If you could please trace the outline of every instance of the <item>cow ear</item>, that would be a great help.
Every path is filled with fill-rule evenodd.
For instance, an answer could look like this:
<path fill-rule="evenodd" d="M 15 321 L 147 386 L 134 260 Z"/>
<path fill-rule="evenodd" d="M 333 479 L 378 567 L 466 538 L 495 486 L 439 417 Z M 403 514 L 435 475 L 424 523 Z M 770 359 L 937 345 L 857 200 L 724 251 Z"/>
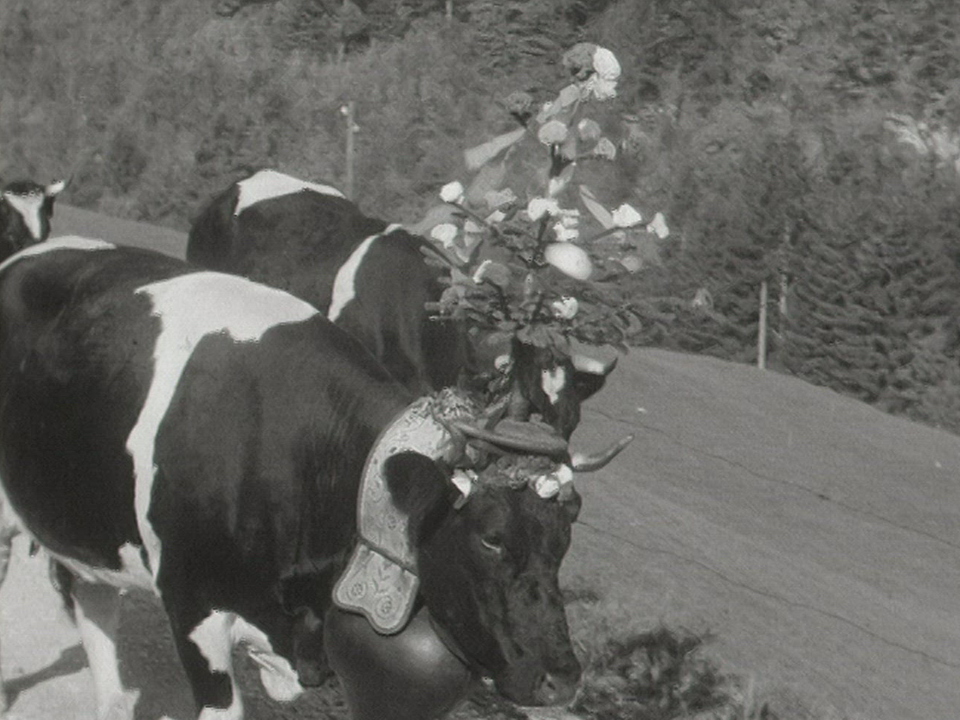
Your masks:
<path fill-rule="evenodd" d="M 574 387 L 580 400 L 584 401 L 598 392 L 604 385 L 608 376 L 616 366 L 617 358 L 606 362 L 597 360 L 581 355 L 574 355 L 571 360 L 574 367 Z"/>
<path fill-rule="evenodd" d="M 437 462 L 420 453 L 407 451 L 390 456 L 384 463 L 384 480 L 395 506 L 409 518 L 409 530 L 410 538 L 415 541 L 429 531 L 439 519 L 445 509 L 451 506 L 450 495 L 451 487 Z"/>
<path fill-rule="evenodd" d="M 583 402 L 601 390 L 607 380 L 607 375 L 594 373 L 587 371 L 575 370 L 573 383 L 578 398 Z"/>

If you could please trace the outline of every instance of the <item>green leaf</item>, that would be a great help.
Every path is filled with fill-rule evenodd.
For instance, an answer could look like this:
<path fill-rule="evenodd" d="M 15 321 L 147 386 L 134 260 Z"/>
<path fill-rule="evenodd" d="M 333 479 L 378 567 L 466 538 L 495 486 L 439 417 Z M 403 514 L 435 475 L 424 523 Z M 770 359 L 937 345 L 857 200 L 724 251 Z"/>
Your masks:
<path fill-rule="evenodd" d="M 603 205 L 598 202 L 590 189 L 584 185 L 579 186 L 581 199 L 585 207 L 605 230 L 615 227 L 612 215 Z"/>
<path fill-rule="evenodd" d="M 467 168 L 472 171 L 479 169 L 495 158 L 506 149 L 517 143 L 526 133 L 526 128 L 519 128 L 513 131 L 499 135 L 484 143 L 464 151 L 464 157 Z"/>
<path fill-rule="evenodd" d="M 501 162 L 494 164 L 486 164 L 481 168 L 470 184 L 465 194 L 467 202 L 474 207 L 484 203 L 488 193 L 498 190 L 502 184 L 507 172 L 505 163 Z"/>

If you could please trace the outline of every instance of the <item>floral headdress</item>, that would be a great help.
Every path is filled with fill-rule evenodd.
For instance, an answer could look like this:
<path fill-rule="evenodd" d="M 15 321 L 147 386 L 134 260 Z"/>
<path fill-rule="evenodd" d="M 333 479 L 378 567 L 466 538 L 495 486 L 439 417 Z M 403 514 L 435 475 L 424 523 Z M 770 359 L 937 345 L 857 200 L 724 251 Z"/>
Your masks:
<path fill-rule="evenodd" d="M 626 318 L 618 298 L 618 280 L 639 268 L 638 244 L 667 237 L 669 231 L 660 212 L 648 219 L 627 202 L 609 211 L 586 185 L 573 183 L 578 167 L 589 162 L 615 160 L 618 147 L 606 136 L 600 123 L 586 115 L 593 103 L 614 99 L 621 69 L 613 52 L 591 43 L 579 43 L 562 56 L 572 80 L 553 99 L 537 108 L 531 95 L 517 91 L 503 103 L 520 127 L 465 151 L 466 167 L 475 174 L 466 187 L 459 181 L 450 182 L 441 189 L 440 198 L 455 209 L 454 220 L 434 226 L 430 234 L 439 256 L 451 269 L 451 282 L 439 302 L 429 306 L 438 316 L 458 318 L 485 331 L 493 341 L 512 340 L 570 355 L 570 338 L 593 344 L 623 345 Z M 509 184 L 522 162 L 523 147 L 536 146 L 541 169 L 534 189 L 517 190 Z M 584 237 L 589 225 L 592 235 Z"/>

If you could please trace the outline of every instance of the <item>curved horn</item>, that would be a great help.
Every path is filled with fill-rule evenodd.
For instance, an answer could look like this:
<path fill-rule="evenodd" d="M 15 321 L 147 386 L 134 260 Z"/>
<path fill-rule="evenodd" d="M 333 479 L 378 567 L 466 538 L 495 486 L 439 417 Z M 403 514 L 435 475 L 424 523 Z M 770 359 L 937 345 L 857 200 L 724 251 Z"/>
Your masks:
<path fill-rule="evenodd" d="M 49 198 L 57 196 L 60 192 L 62 192 L 67 185 L 70 178 L 66 179 L 63 179 L 52 182 L 44 187 L 44 195 Z"/>
<path fill-rule="evenodd" d="M 501 448 L 551 457 L 561 457 L 567 454 L 568 447 L 567 442 L 561 437 L 531 422 L 521 422 L 505 418 L 493 429 L 477 426 L 464 421 L 458 421 L 453 423 L 465 436 L 486 441 Z"/>
<path fill-rule="evenodd" d="M 443 420 L 438 420 L 450 437 L 439 459 L 451 467 L 455 467 L 466 454 L 466 446 L 467 440 L 466 436 L 462 430 L 454 424 Z"/>
<path fill-rule="evenodd" d="M 618 357 L 614 356 L 611 360 L 605 362 L 579 353 L 575 353 L 571 355 L 571 361 L 575 370 L 600 376 L 606 376 L 615 368 L 618 362 Z"/>
<path fill-rule="evenodd" d="M 574 453 L 571 457 L 571 466 L 574 471 L 579 472 L 588 472 L 597 470 L 603 468 L 610 462 L 632 442 L 635 436 L 630 434 L 613 443 L 603 450 L 593 453 Z"/>

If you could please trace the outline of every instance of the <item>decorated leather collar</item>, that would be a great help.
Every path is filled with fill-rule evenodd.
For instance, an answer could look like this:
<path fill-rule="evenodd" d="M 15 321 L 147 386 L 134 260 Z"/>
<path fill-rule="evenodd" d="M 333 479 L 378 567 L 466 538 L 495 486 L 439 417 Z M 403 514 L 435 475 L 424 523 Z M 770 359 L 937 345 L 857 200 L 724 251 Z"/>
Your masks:
<path fill-rule="evenodd" d="M 459 403 L 446 394 L 422 398 L 412 404 L 387 426 L 378 439 L 366 463 L 361 482 L 358 504 L 358 520 L 359 540 L 346 569 L 334 589 L 334 602 L 345 610 L 362 613 L 379 634 L 394 634 L 403 629 L 410 617 L 419 586 L 415 563 L 415 552 L 410 542 L 406 515 L 397 508 L 385 484 L 383 465 L 390 456 L 407 451 L 414 451 L 432 458 L 440 458 L 452 438 L 440 420 L 468 416 L 471 410 L 465 402 Z"/>

